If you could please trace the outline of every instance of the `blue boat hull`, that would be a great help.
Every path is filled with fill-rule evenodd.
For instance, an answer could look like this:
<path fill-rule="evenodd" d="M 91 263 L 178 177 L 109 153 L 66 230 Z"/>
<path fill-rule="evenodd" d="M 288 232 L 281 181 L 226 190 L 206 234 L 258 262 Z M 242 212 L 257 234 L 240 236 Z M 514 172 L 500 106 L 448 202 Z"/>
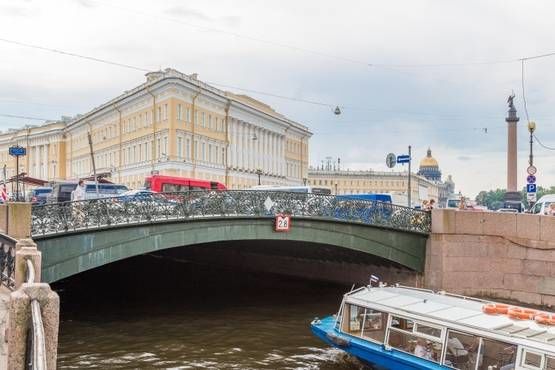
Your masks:
<path fill-rule="evenodd" d="M 335 318 L 330 316 L 320 320 L 316 321 L 311 324 L 311 329 L 313 334 L 331 346 L 342 350 L 364 362 L 378 368 L 396 370 L 435 369 L 449 369 L 449 368 L 394 349 L 387 350 L 381 345 L 343 334 L 338 331 L 334 328 L 335 322 Z"/>

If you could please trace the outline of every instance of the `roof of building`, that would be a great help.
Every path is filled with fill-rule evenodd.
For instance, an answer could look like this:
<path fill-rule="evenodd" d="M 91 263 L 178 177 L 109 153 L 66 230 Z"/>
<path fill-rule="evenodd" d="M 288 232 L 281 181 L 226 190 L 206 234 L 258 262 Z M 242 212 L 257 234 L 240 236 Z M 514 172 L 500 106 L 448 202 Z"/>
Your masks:
<path fill-rule="evenodd" d="M 485 330 L 497 334 L 536 342 L 543 348 L 555 353 L 555 326 L 548 327 L 537 324 L 534 320 L 515 320 L 506 315 L 493 315 L 484 313 L 482 309 L 485 304 L 494 302 L 440 292 L 436 293 L 430 290 L 396 286 L 379 287 L 362 289 L 348 295 L 348 301 L 358 302 L 362 305 L 376 306 L 377 305 L 386 307 L 394 312 L 398 310 L 411 314 L 422 316 L 426 318 L 464 326 L 480 330 Z"/>
<path fill-rule="evenodd" d="M 427 152 L 427 154 L 420 162 L 420 167 L 435 167 L 439 168 L 439 166 L 437 161 L 432 155 L 430 147 Z"/>

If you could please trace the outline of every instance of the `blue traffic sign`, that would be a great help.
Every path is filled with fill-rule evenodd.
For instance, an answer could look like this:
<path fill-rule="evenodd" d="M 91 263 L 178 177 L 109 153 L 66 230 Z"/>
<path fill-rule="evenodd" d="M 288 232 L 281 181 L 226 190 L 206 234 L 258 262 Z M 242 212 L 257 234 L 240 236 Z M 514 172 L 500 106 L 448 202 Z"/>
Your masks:
<path fill-rule="evenodd" d="M 531 175 L 527 176 L 527 183 L 530 184 L 535 184 L 536 182 L 536 177 L 534 175 Z"/>
<path fill-rule="evenodd" d="M 401 164 L 404 163 L 409 163 L 410 161 L 410 156 L 408 155 L 399 155 L 397 158 L 397 163 Z"/>
<path fill-rule="evenodd" d="M 537 188 L 536 184 L 527 184 L 527 193 L 535 193 L 537 192 Z"/>
<path fill-rule="evenodd" d="M 26 155 L 26 148 L 18 146 L 14 146 L 9 148 L 9 155 L 17 157 Z"/>

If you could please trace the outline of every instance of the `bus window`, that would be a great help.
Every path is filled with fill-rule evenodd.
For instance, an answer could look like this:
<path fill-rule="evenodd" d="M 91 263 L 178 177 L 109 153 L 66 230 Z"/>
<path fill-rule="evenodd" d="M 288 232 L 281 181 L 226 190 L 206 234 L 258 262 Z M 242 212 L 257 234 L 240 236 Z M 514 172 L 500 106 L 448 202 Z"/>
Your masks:
<path fill-rule="evenodd" d="M 146 190 L 151 190 L 151 182 L 150 180 L 146 180 L 144 184 L 145 191 Z"/>
<path fill-rule="evenodd" d="M 171 184 L 165 183 L 163 184 L 162 185 L 162 191 L 165 192 L 178 192 L 179 190 L 179 185 L 175 184 Z"/>

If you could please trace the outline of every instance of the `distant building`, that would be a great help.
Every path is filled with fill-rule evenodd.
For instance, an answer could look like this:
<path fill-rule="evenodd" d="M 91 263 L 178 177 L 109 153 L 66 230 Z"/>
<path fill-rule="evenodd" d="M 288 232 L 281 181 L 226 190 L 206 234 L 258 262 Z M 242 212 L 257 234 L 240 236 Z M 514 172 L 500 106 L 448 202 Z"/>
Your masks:
<path fill-rule="evenodd" d="M 340 169 L 339 162 L 333 163 L 328 156 L 321 166 L 308 168 L 308 185 L 327 188 L 334 194 L 389 193 L 401 206 L 407 203 L 408 171 L 396 171 L 346 170 Z M 450 175 L 445 183 L 441 181 L 441 173 L 437 160 L 431 156 L 431 150 L 428 150 L 426 157 L 421 160 L 418 173 L 411 175 L 411 198 L 413 206 L 418 205 L 424 200 L 434 199 L 440 206 L 444 206 L 448 197 L 453 194 L 455 185 Z"/>
<path fill-rule="evenodd" d="M 147 73 L 145 82 L 82 115 L 43 125 L 0 133 L 0 160 L 7 165 L 8 176 L 16 175 L 15 162 L 8 154 L 8 146 L 19 145 L 27 148 L 27 155 L 20 163 L 19 171 L 44 180 L 76 179 L 91 176 L 93 171 L 87 134 L 91 132 L 97 173 L 111 173 L 111 180 L 135 188 L 143 186 L 145 177 L 152 173 L 199 178 L 222 182 L 230 189 L 245 189 L 257 184 L 259 172 L 262 184 L 281 185 L 301 185 L 307 179 L 308 161 L 308 142 L 312 134 L 306 126 L 288 119 L 264 103 L 244 95 L 239 95 L 218 89 L 199 80 L 196 74 L 187 75 L 170 68 L 163 71 Z"/>

